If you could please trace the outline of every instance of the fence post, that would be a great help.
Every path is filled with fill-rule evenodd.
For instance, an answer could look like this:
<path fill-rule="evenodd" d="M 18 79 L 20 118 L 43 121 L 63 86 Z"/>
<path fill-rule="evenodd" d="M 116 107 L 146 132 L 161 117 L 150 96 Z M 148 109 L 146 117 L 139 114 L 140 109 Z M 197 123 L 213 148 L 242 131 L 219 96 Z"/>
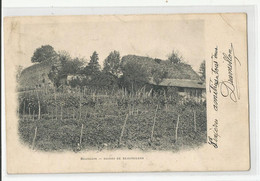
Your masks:
<path fill-rule="evenodd" d="M 36 125 L 34 136 L 32 146 L 33 151 L 34 150 L 36 137 L 37 135 L 37 127 Z"/>
<path fill-rule="evenodd" d="M 124 131 L 128 117 L 128 114 L 127 114 L 125 119 L 123 127 L 121 133 L 119 141 L 119 146 L 121 143 L 122 139 L 124 132 Z"/>
<path fill-rule="evenodd" d="M 23 119 L 24 121 L 25 113 L 25 98 L 24 100 L 23 113 Z"/>
<path fill-rule="evenodd" d="M 79 100 L 79 120 L 81 120 L 81 93 L 79 92 L 80 99 Z"/>
<path fill-rule="evenodd" d="M 75 107 L 73 107 L 73 120 L 75 117 Z"/>
<path fill-rule="evenodd" d="M 57 105 L 56 92 L 56 88 L 54 86 L 54 92 L 55 106 L 55 117 L 57 121 L 58 112 L 57 109 Z"/>
<path fill-rule="evenodd" d="M 197 111 L 193 110 L 193 116 L 194 120 L 193 118 L 194 122 L 194 131 L 196 132 L 197 131 L 196 126 L 196 112 Z"/>
<path fill-rule="evenodd" d="M 63 106 L 61 104 L 61 121 L 63 118 Z"/>
<path fill-rule="evenodd" d="M 158 109 L 158 105 L 157 105 L 154 118 L 153 121 L 153 123 L 151 135 L 151 141 L 153 141 L 154 128 L 155 128 L 156 117 Z"/>
<path fill-rule="evenodd" d="M 54 115 L 53 111 L 54 113 L 53 109 L 51 112 L 52 116 L 52 122 L 53 120 L 53 113 Z"/>
<path fill-rule="evenodd" d="M 175 135 L 175 141 L 177 141 L 178 137 L 178 132 L 179 118 L 181 116 L 178 115 L 176 126 Z"/>
<path fill-rule="evenodd" d="M 40 102 L 39 98 L 38 91 L 36 91 L 38 102 L 38 121 L 41 117 L 41 109 Z"/>
<path fill-rule="evenodd" d="M 30 114 L 30 107 L 28 105 L 29 113 L 29 120 L 31 115 Z"/>
<path fill-rule="evenodd" d="M 83 130 L 83 128 L 84 126 L 82 122 L 80 137 L 80 143 L 79 143 L 81 147 L 82 142 Z"/>

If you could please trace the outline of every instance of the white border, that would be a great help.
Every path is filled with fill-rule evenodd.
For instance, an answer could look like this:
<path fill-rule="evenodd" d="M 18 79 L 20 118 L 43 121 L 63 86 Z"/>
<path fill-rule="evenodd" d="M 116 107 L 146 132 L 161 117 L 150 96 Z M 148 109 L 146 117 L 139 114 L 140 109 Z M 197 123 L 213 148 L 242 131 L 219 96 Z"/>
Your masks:
<path fill-rule="evenodd" d="M 250 116 L 250 135 L 251 157 L 251 170 L 246 172 L 183 172 L 161 173 L 123 173 L 115 174 L 111 173 L 103 174 L 55 174 L 27 175 L 7 175 L 6 170 L 6 147 L 5 116 L 2 114 L 2 155 L 3 161 L 2 168 L 2 172 L 4 180 L 19 180 L 24 181 L 49 179 L 50 180 L 60 179 L 65 180 L 77 179 L 78 180 L 101 180 L 105 179 L 112 180 L 153 180 L 157 179 L 170 180 L 174 175 L 174 179 L 183 180 L 255 180 L 260 179 L 259 174 L 259 122 L 259 113 L 256 112 L 259 110 L 259 69 L 258 71 L 259 64 L 257 60 L 258 56 L 258 44 L 259 40 L 258 33 L 259 28 L 257 22 L 259 15 L 257 11 L 257 6 L 204 6 L 190 7 L 156 6 L 156 4 L 163 5 L 160 3 L 156 3 L 155 0 L 151 1 L 150 7 L 129 7 L 123 6 L 120 2 L 121 7 L 105 7 L 77 8 L 78 3 L 73 3 L 70 0 L 63 4 L 63 7 L 58 7 L 57 3 L 52 2 L 50 7 L 51 0 L 39 1 L 24 0 L 14 4 L 15 0 L 6 0 L 4 3 L 3 16 L 29 16 L 52 15 L 75 15 L 98 14 L 156 14 L 179 13 L 204 13 L 237 12 L 246 12 L 248 15 L 248 33 L 249 83 Z M 1 73 L 2 77 L 2 96 L 4 99 L 4 71 L 3 52 L 1 64 L 2 69 Z M 5 111 L 5 103 L 3 98 L 2 105 L 2 113 Z M 107 2 L 106 6 L 112 6 L 116 2 L 113 0 L 109 5 Z M 27 8 L 36 6 L 37 4 L 42 7 L 36 8 Z M 133 1 L 135 5 L 140 5 L 137 1 Z M 72 5 L 75 8 L 64 8 Z M 24 8 L 10 8 L 15 6 Z M 92 6 L 96 6 L 96 3 L 92 3 Z M 2 53 L 3 51 L 3 40 L 2 42 Z M 96 1 L 100 3 L 104 1 Z M 202 3 L 199 5 L 203 5 L 206 3 Z"/>

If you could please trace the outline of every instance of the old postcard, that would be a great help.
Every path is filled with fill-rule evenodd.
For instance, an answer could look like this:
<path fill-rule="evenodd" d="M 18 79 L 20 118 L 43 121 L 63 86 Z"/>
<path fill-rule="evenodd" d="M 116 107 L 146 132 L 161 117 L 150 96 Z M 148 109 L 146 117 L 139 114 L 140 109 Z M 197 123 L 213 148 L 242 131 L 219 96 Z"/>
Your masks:
<path fill-rule="evenodd" d="M 7 152 L 7 170 L 9 174 L 28 173 L 70 173 L 103 172 L 198 171 L 238 171 L 250 169 L 248 92 L 247 55 L 247 15 L 243 13 L 227 13 L 224 14 L 117 15 L 22 17 L 5 17 L 4 22 L 5 81 Z"/>

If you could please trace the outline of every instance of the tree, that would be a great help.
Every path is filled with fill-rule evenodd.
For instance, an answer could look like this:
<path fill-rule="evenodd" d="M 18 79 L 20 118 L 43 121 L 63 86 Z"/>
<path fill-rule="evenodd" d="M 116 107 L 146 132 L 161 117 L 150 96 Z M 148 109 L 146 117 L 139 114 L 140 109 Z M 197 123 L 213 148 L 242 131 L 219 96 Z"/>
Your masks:
<path fill-rule="evenodd" d="M 67 77 L 69 74 L 73 74 L 74 75 L 80 73 L 81 69 L 81 68 L 83 64 L 82 60 L 77 57 L 73 59 L 71 57 L 68 52 L 62 51 L 58 54 L 57 62 L 56 60 L 52 65 L 52 67 L 48 75 L 48 76 L 57 88 L 58 87 L 61 85 L 61 79 L 67 79 Z"/>
<path fill-rule="evenodd" d="M 60 72 L 61 74 L 66 76 L 70 74 L 75 75 L 75 74 L 79 74 L 81 70 L 81 68 L 83 64 L 83 62 L 77 57 L 68 61 L 64 61 L 62 64 L 62 68 Z"/>
<path fill-rule="evenodd" d="M 206 72 L 205 65 L 205 60 L 203 60 L 203 61 L 200 65 L 199 71 L 200 77 L 202 81 L 205 81 L 206 77 L 206 73 L 205 70 Z"/>
<path fill-rule="evenodd" d="M 183 58 L 182 55 L 180 55 L 179 51 L 175 50 L 173 50 L 171 54 L 168 55 L 168 60 L 173 64 L 182 63 L 183 62 Z"/>
<path fill-rule="evenodd" d="M 122 68 L 123 75 L 121 79 L 123 84 L 122 86 L 126 87 L 129 91 L 133 92 L 136 91 L 146 83 L 149 81 L 149 78 L 147 70 L 143 67 L 138 64 L 137 64 L 133 62 L 127 62 Z"/>
<path fill-rule="evenodd" d="M 152 73 L 153 80 L 158 86 L 163 80 L 163 79 L 167 78 L 168 72 L 164 70 L 162 70 L 158 68 L 156 69 L 152 69 L 151 73 Z"/>
<path fill-rule="evenodd" d="M 120 53 L 117 51 L 114 51 L 110 52 L 109 56 L 105 59 L 104 64 L 104 69 L 102 69 L 106 72 L 112 73 L 114 75 L 118 77 L 118 76 L 121 72 L 120 65 Z"/>
<path fill-rule="evenodd" d="M 51 80 L 56 87 L 59 87 L 60 83 L 60 80 L 59 71 L 57 67 L 53 65 L 51 68 L 50 72 L 48 74 L 49 79 Z"/>
<path fill-rule="evenodd" d="M 84 74 L 88 77 L 92 79 L 94 76 L 100 73 L 100 66 L 98 60 L 99 60 L 98 55 L 96 51 L 94 51 L 92 55 L 91 57 L 90 55 L 90 61 L 87 66 L 83 69 L 83 74 Z"/>
<path fill-rule="evenodd" d="M 62 63 L 68 62 L 68 61 L 72 60 L 72 59 L 69 53 L 68 52 L 63 50 L 64 51 L 59 51 L 58 54 L 59 61 Z"/>
<path fill-rule="evenodd" d="M 96 51 L 94 51 L 92 55 L 91 57 L 90 55 L 90 63 L 89 61 L 88 66 L 92 68 L 92 69 L 96 71 L 100 71 L 100 66 L 98 61 L 99 59 L 98 55 Z"/>
<path fill-rule="evenodd" d="M 57 55 L 57 54 L 52 46 L 48 45 L 44 45 L 39 48 L 37 48 L 34 52 L 33 56 L 31 58 L 31 62 L 35 63 L 36 62 L 40 62 L 53 60 Z"/>

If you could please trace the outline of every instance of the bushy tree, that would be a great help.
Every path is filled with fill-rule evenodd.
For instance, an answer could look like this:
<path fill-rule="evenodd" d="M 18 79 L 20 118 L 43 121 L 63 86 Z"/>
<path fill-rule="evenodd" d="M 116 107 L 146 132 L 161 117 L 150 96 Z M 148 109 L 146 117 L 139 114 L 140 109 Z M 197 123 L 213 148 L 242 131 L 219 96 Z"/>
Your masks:
<path fill-rule="evenodd" d="M 182 63 L 183 62 L 183 58 L 181 54 L 178 52 L 180 51 L 174 50 L 171 52 L 172 53 L 168 55 L 168 60 L 173 64 Z"/>
<path fill-rule="evenodd" d="M 59 72 L 62 74 L 66 76 L 72 74 L 72 75 L 79 74 L 81 70 L 82 65 L 83 67 L 83 62 L 77 57 L 73 59 L 72 59 L 69 61 L 67 61 L 63 62 L 61 71 Z"/>
<path fill-rule="evenodd" d="M 100 74 L 101 70 L 100 72 L 100 66 L 98 60 L 99 60 L 98 55 L 96 51 L 94 51 L 92 55 L 91 57 L 90 55 L 90 60 L 87 66 L 83 69 L 82 73 L 84 74 L 91 79 L 95 77 L 96 75 Z"/>
<path fill-rule="evenodd" d="M 136 91 L 150 80 L 149 79 L 148 73 L 146 69 L 140 65 L 133 62 L 127 62 L 122 68 L 123 75 L 121 79 L 121 82 L 122 86 L 126 87 L 130 92 Z"/>
<path fill-rule="evenodd" d="M 50 72 L 48 74 L 49 79 L 51 80 L 56 87 L 59 87 L 60 83 L 60 79 L 59 72 L 58 68 L 56 66 L 52 65 Z"/>
<path fill-rule="evenodd" d="M 34 52 L 33 56 L 31 58 L 31 62 L 35 63 L 36 62 L 40 62 L 53 60 L 57 55 L 57 54 L 52 46 L 48 45 L 44 45 L 39 48 L 37 48 Z"/>
<path fill-rule="evenodd" d="M 160 69 L 156 68 L 158 69 L 152 69 L 151 73 L 152 73 L 153 80 L 158 86 L 163 80 L 163 79 L 167 78 L 168 72 L 164 70 Z"/>
<path fill-rule="evenodd" d="M 61 79 L 66 79 L 68 75 L 72 74 L 73 75 L 78 74 L 82 71 L 81 70 L 83 63 L 83 61 L 77 57 L 73 59 L 70 56 L 68 52 L 62 51 L 63 52 L 59 52 L 57 60 L 53 63 L 52 67 L 48 75 L 48 76 L 53 83 L 54 83 L 56 87 L 59 87 L 61 84 Z"/>
<path fill-rule="evenodd" d="M 118 76 L 121 72 L 120 65 L 120 53 L 117 51 L 112 51 L 106 59 L 105 58 L 104 65 L 104 69 L 102 69 L 106 72 L 108 72 L 118 77 Z"/>
<path fill-rule="evenodd" d="M 90 55 L 90 62 L 88 64 L 89 67 L 95 71 L 100 71 L 100 66 L 98 60 L 99 62 L 99 58 L 98 55 L 96 51 L 94 51 L 92 55 L 91 57 Z"/>
<path fill-rule="evenodd" d="M 203 60 L 203 61 L 200 65 L 199 71 L 200 77 L 202 81 L 205 81 L 206 77 L 206 73 L 205 70 L 206 72 L 205 65 L 205 60 Z"/>

